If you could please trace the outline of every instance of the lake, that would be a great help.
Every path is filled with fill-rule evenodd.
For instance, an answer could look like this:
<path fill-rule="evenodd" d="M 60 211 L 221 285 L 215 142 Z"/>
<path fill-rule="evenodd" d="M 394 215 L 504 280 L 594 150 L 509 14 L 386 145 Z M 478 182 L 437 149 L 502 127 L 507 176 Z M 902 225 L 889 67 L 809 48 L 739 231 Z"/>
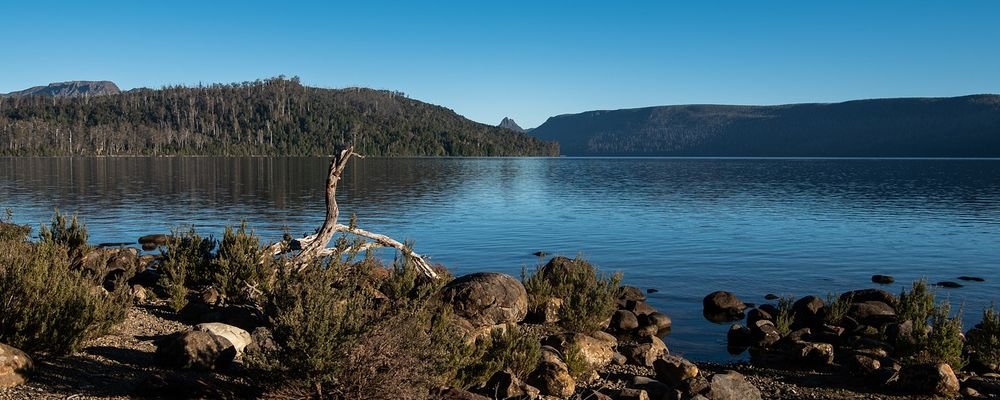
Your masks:
<path fill-rule="evenodd" d="M 766 293 L 800 296 L 879 286 L 870 282 L 871 274 L 892 274 L 898 283 L 881 287 L 896 293 L 914 280 L 945 281 L 964 275 L 984 277 L 986 282 L 964 282 L 961 289 L 937 289 L 937 294 L 964 308 L 966 327 L 979 321 L 982 308 L 998 299 L 1000 280 L 1000 160 L 570 158 L 422 159 L 373 159 L 353 160 L 338 191 L 343 221 L 354 212 L 361 227 L 415 242 L 415 249 L 458 274 L 490 270 L 519 275 L 523 267 L 534 269 L 541 260 L 531 254 L 537 251 L 587 258 L 605 272 L 622 271 L 627 284 L 659 291 L 649 295 L 649 303 L 674 318 L 674 331 L 665 339 L 673 352 L 698 360 L 732 360 L 725 350 L 726 326 L 710 323 L 701 316 L 701 298 L 715 290 L 732 290 L 746 302 L 761 303 Z M 36 226 L 48 222 L 54 208 L 79 213 L 91 233 L 92 243 L 133 241 L 143 234 L 166 232 L 172 227 L 192 224 L 199 232 L 220 235 L 224 227 L 244 219 L 267 241 L 279 240 L 285 229 L 298 236 L 314 232 L 325 216 L 323 187 L 329 161 L 325 158 L 0 158 L 0 208 L 12 208 L 15 222 Z"/>

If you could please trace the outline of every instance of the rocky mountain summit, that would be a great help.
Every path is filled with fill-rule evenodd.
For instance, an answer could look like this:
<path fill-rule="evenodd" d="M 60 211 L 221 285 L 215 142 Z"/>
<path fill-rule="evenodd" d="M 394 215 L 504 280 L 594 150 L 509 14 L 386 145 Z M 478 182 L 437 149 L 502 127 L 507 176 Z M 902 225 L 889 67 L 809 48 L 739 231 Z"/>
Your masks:
<path fill-rule="evenodd" d="M 498 127 L 522 133 L 527 131 L 521 127 L 512 119 L 508 117 L 505 117 L 498 126 Z"/>
<path fill-rule="evenodd" d="M 110 81 L 68 81 L 64 82 L 51 83 L 46 86 L 38 86 L 23 90 L 0 95 L 4 97 L 44 96 L 61 97 L 86 97 L 110 95 L 121 93 L 121 91 L 117 85 Z"/>

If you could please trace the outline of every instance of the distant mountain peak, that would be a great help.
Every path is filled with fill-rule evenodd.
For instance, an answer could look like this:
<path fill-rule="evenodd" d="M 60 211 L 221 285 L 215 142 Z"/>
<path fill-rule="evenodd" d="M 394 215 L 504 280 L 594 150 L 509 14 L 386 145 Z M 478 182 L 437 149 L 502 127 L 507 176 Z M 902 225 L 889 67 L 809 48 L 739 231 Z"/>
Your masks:
<path fill-rule="evenodd" d="M 38 86 L 23 90 L 0 95 L 6 97 L 18 97 L 38 95 L 57 97 L 88 97 L 110 95 L 117 94 L 121 92 L 118 86 L 114 83 L 110 81 L 69 81 L 63 82 L 50 83 L 46 86 Z"/>
<path fill-rule="evenodd" d="M 514 120 L 506 116 L 500 123 L 497 127 L 508 129 L 517 132 L 525 132 L 525 130 L 518 125 Z"/>

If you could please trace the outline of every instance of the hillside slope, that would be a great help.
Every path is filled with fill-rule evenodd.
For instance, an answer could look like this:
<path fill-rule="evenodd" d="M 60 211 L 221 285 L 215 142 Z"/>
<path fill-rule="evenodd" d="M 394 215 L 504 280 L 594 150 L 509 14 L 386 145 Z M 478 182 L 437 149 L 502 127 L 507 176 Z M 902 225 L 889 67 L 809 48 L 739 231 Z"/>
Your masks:
<path fill-rule="evenodd" d="M 595 111 L 553 117 L 529 133 L 539 139 L 558 141 L 564 155 L 697 156 L 788 156 L 879 157 L 1000 157 L 1000 95 L 975 95 L 950 98 L 911 98 L 862 100 L 831 104 L 799 104 L 772 106 L 684 105 L 606 111 Z"/>
<path fill-rule="evenodd" d="M 121 92 L 115 83 L 108 81 L 69 81 L 65 82 L 52 83 L 46 86 L 38 86 L 23 90 L 0 95 L 0 97 L 46 96 L 59 97 L 77 97 L 100 96 L 117 94 Z"/>
<path fill-rule="evenodd" d="M 541 141 L 527 135 L 471 121 L 446 108 L 409 99 L 403 93 L 359 88 L 341 89 L 324 89 L 302 86 L 296 78 L 278 78 L 226 85 L 220 84 L 203 87 L 170 87 L 157 90 L 141 89 L 101 97 L 73 98 L 38 96 L 0 98 L 0 155 L 125 155 L 148 154 L 235 155 L 330 155 L 337 144 L 353 143 L 359 153 L 374 156 L 487 156 L 558 155 L 558 145 Z"/>

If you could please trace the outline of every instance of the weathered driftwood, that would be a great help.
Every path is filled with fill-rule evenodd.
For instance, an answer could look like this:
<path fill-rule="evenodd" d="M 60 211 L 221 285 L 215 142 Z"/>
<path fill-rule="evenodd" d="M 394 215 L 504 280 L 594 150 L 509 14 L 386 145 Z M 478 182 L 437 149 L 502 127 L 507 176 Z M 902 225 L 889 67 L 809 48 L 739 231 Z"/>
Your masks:
<path fill-rule="evenodd" d="M 372 241 L 360 243 L 352 250 L 363 251 L 378 247 L 391 247 L 397 249 L 413 262 L 416 268 L 426 276 L 432 279 L 437 279 L 437 274 L 426 261 L 423 257 L 404 244 L 387 236 L 350 226 L 337 223 L 339 215 L 339 207 L 335 197 L 338 184 L 351 156 L 362 157 L 353 152 L 353 147 L 349 147 L 337 154 L 331 163 L 326 185 L 326 218 L 318 233 L 294 241 L 300 250 L 291 260 L 293 266 L 298 270 L 305 268 L 316 258 L 335 254 L 336 250 L 327 247 L 336 233 L 349 233 Z M 270 255 L 276 255 L 290 250 L 282 243 L 276 243 L 269 248 Z"/>

